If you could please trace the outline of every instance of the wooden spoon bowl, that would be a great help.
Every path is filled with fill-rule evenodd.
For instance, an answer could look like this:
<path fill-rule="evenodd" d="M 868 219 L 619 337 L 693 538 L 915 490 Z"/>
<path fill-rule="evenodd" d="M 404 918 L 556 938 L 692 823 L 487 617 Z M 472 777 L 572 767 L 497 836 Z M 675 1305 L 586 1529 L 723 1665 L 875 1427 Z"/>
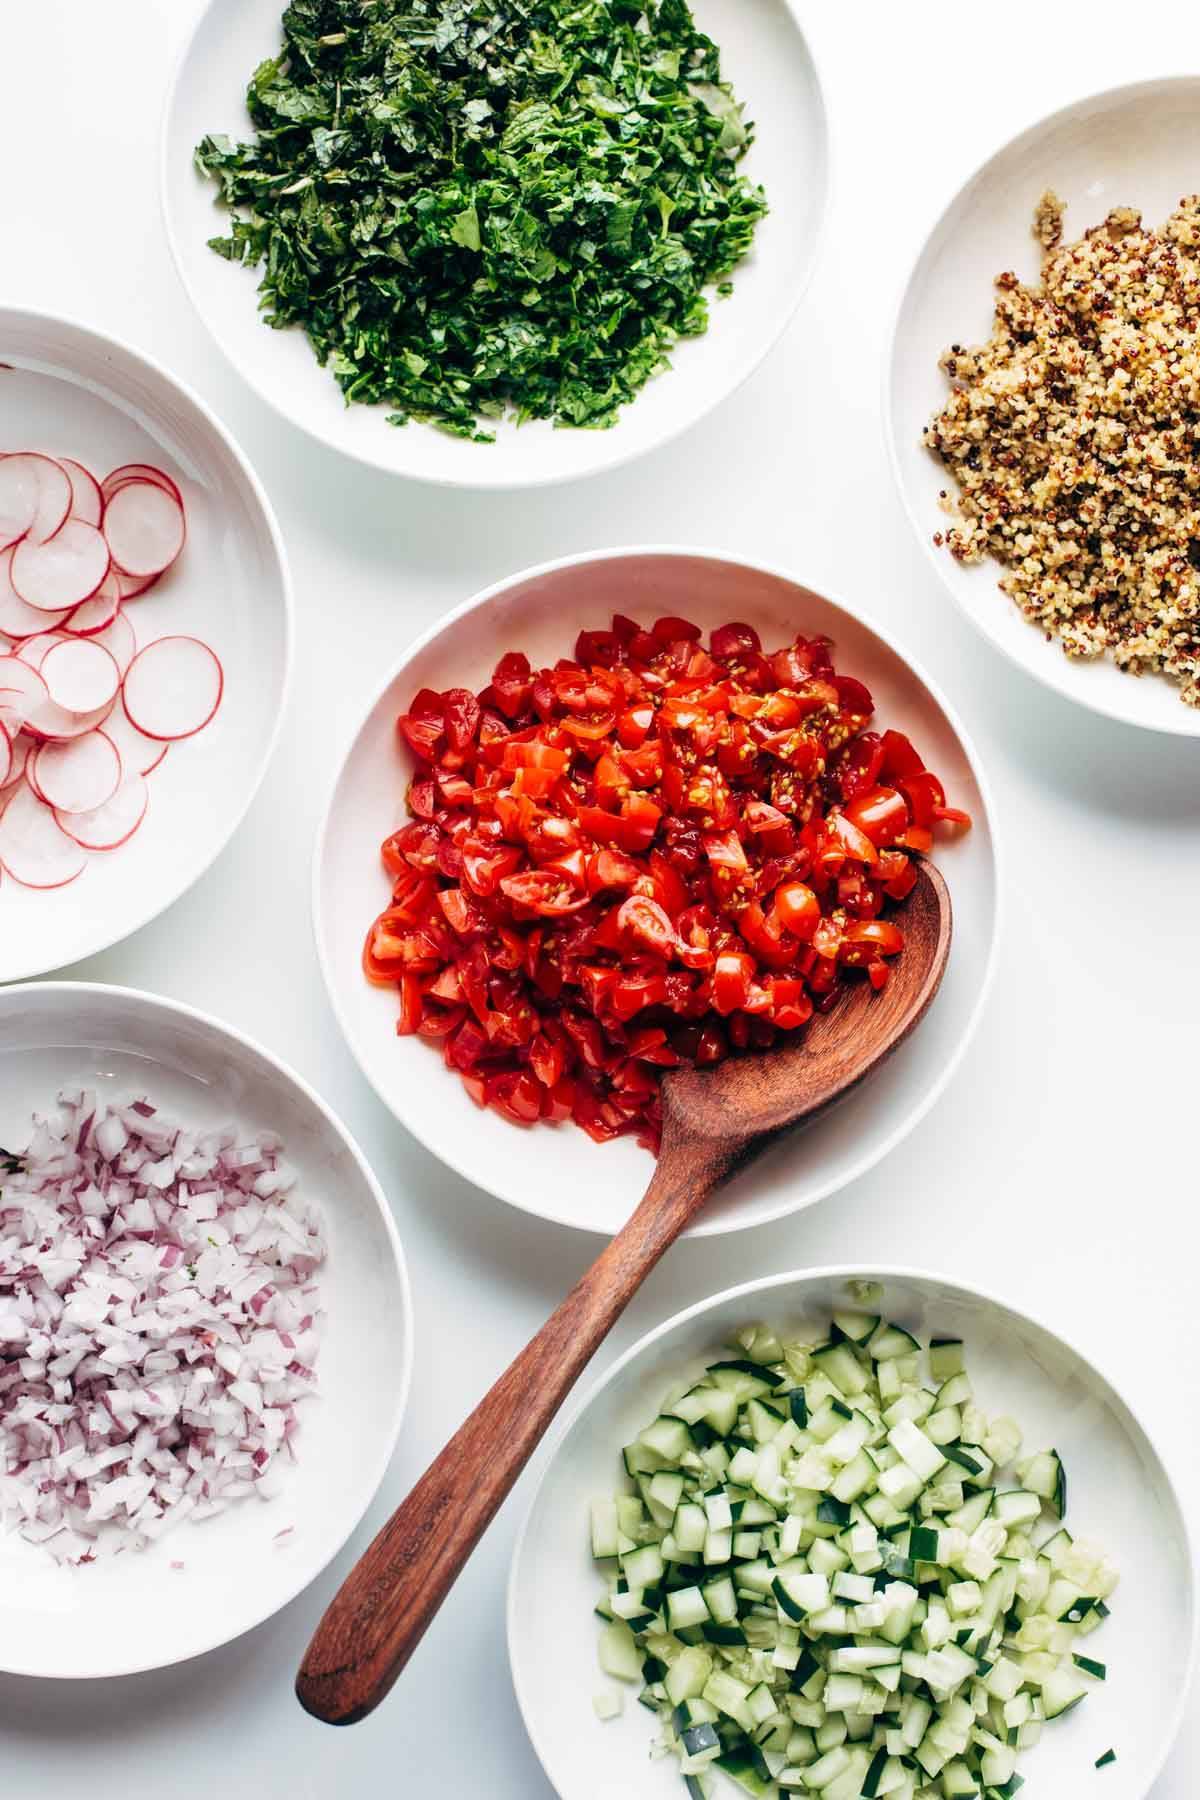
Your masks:
<path fill-rule="evenodd" d="M 636 1211 L 545 1325 L 488 1393 L 370 1545 L 332 1600 L 306 1652 L 295 1687 L 305 1710 L 329 1724 L 350 1724 L 366 1716 L 390 1690 L 475 1547 L 592 1355 L 659 1260 L 721 1183 L 785 1132 L 818 1117 L 877 1069 L 922 1019 L 940 987 L 950 949 L 953 913 L 946 885 L 933 865 L 923 864 L 904 908 L 905 947 L 881 993 L 864 981 L 845 985 L 829 1012 L 816 1015 L 797 1040 L 763 1053 L 727 1059 L 711 1070 L 680 1069 L 663 1080 L 663 1142 L 655 1173 Z"/>

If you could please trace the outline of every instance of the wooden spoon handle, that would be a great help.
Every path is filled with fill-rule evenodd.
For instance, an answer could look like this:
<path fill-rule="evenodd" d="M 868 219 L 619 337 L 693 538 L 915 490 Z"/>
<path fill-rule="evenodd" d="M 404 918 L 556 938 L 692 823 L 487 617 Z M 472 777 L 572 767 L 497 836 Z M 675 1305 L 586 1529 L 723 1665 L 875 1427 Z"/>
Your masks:
<path fill-rule="evenodd" d="M 634 1215 L 477 1407 L 380 1532 L 339 1589 L 310 1642 L 295 1684 L 298 1698 L 309 1714 L 334 1725 L 362 1720 L 383 1699 L 407 1663 L 475 1547 L 584 1368 L 649 1273 L 738 1157 L 739 1144 L 672 1144 L 668 1140 L 647 1193 Z"/>

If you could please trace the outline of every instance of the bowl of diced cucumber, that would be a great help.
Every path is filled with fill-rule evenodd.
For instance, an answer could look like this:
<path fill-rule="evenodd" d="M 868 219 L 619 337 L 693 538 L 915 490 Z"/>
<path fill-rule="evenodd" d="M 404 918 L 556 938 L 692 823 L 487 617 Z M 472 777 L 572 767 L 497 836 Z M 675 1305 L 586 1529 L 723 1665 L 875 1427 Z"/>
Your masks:
<path fill-rule="evenodd" d="M 735 1800 L 738 1795 L 846 1800 L 1040 1800 L 1144 1800 L 1178 1732 L 1197 1649 L 1194 1565 L 1185 1518 L 1165 1462 L 1108 1378 L 1050 1329 L 997 1299 L 934 1276 L 904 1271 L 844 1269 L 776 1276 L 729 1291 L 679 1314 L 625 1353 L 581 1402 L 548 1461 L 513 1556 L 508 1639 L 517 1696 L 533 1745 L 562 1800 Z"/>

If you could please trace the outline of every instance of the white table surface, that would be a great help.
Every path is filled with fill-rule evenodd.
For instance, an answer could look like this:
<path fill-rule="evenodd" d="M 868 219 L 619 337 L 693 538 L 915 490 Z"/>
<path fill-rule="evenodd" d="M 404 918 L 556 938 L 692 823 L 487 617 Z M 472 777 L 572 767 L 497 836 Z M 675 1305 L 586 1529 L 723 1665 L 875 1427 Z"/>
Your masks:
<path fill-rule="evenodd" d="M 265 1627 L 196 1663 L 116 1683 L 52 1684 L 0 1677 L 0 1784 L 13 1800 L 74 1791 L 95 1800 L 210 1800 L 219 1793 L 309 1800 L 390 1792 L 407 1800 L 462 1790 L 497 1800 L 545 1800 L 552 1793 L 527 1744 L 510 1690 L 503 1621 L 507 1559 L 525 1498 L 511 1500 L 386 1707 L 352 1731 L 335 1733 L 303 1717 L 291 1695 L 292 1668 L 336 1582 L 451 1429 L 575 1278 L 596 1240 L 525 1219 L 447 1174 L 393 1122 L 359 1076 L 324 1000 L 308 924 L 310 847 L 332 764 L 378 674 L 409 637 L 488 580 L 557 554 L 621 542 L 684 540 L 776 561 L 874 611 L 909 643 L 966 714 L 993 779 L 1008 851 L 1007 917 L 999 983 L 965 1067 L 916 1136 L 853 1188 L 790 1222 L 677 1250 L 634 1305 L 603 1358 L 696 1298 L 767 1271 L 857 1259 L 924 1266 L 993 1287 L 1046 1318 L 1123 1380 L 1192 1494 L 1200 1482 L 1195 1365 L 1197 893 L 1200 889 L 1200 793 L 1195 742 L 1142 735 L 1067 707 L 997 659 L 950 608 L 902 516 L 883 451 L 878 402 L 883 344 L 899 282 L 936 213 L 977 161 L 1034 118 L 1093 89 L 1200 65 L 1200 22 L 1164 0 L 1080 8 L 1051 0 L 1012 0 L 1004 7 L 807 6 L 832 110 L 836 183 L 832 223 L 816 280 L 791 331 L 756 377 L 703 426 L 663 453 L 583 486 L 487 499 L 405 485 L 336 459 L 276 420 L 229 369 L 193 314 L 170 265 L 157 204 L 160 99 L 198 0 L 11 0 L 0 15 L 1 296 L 87 318 L 163 359 L 215 407 L 260 471 L 290 549 L 298 606 L 298 655 L 289 716 L 274 764 L 250 817 L 209 876 L 151 928 L 69 974 L 154 989 L 222 1015 L 293 1061 L 356 1132 L 393 1202 L 415 1283 L 419 1370 L 400 1450 L 367 1525 L 325 1578 Z M 1200 1703 L 1196 1704 L 1154 1800 L 1193 1800 L 1200 1788 Z M 1180 192 L 1200 186 L 1200 170 L 1180 173 Z"/>

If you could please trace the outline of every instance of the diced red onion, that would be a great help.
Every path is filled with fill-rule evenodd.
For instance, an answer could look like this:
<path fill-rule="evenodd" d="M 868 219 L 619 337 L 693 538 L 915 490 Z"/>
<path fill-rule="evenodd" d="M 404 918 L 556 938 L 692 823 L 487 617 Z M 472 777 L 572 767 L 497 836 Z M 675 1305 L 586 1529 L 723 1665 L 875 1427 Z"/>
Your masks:
<path fill-rule="evenodd" d="M 54 1116 L 34 1119 L 29 1146 L 0 1192 L 0 1509 L 13 1527 L 61 1561 L 91 1563 L 97 1549 L 147 1544 L 185 1518 L 202 1520 L 251 1495 L 270 1499 L 278 1490 L 277 1459 L 294 1460 L 298 1401 L 312 1393 L 320 1314 L 310 1298 L 325 1250 L 316 1211 L 294 1196 L 296 1173 L 281 1160 L 282 1142 L 272 1132 L 245 1139 L 232 1127 L 198 1133 L 165 1120 L 145 1098 L 109 1107 L 94 1092 L 63 1091 Z"/>

